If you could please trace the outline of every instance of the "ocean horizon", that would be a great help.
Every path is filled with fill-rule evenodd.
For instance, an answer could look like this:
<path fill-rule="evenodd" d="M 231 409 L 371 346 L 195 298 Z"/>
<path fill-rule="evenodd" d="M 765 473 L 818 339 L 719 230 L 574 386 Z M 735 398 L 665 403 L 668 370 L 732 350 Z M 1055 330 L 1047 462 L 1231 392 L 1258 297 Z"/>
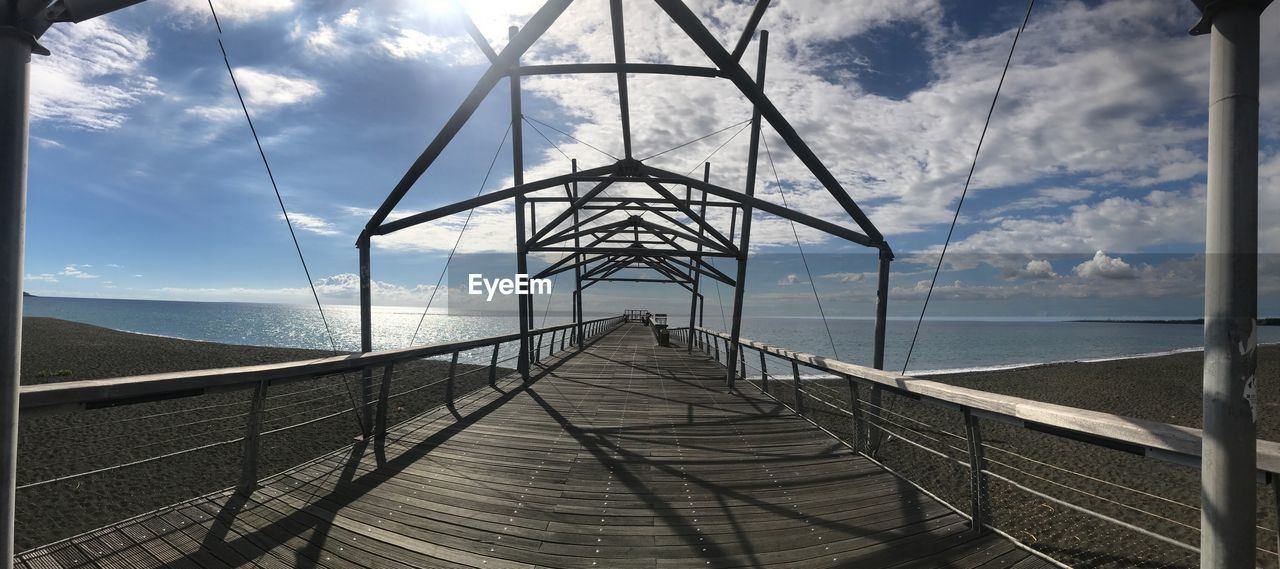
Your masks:
<path fill-rule="evenodd" d="M 1029 317 L 958 318 L 934 317 L 925 319 L 907 371 L 915 374 L 1002 369 L 1047 363 L 1140 357 L 1200 349 L 1204 343 L 1201 326 L 1170 323 L 1084 322 L 1080 319 Z M 51 297 L 25 297 L 24 316 L 58 318 L 123 331 L 189 340 L 272 347 L 358 351 L 359 341 L 359 306 L 325 305 L 325 319 L 332 333 L 332 344 L 317 310 L 311 305 Z M 873 319 L 865 317 L 828 317 L 826 323 L 832 331 L 829 339 L 822 319 L 808 316 L 761 316 L 744 318 L 742 335 L 753 340 L 869 366 L 872 346 Z M 424 313 L 417 307 L 375 306 L 373 312 L 374 350 L 458 341 L 517 332 L 517 320 L 512 317 Z M 886 369 L 900 372 L 915 328 L 914 318 L 889 318 L 886 345 Z M 535 315 L 538 325 L 556 325 L 570 322 L 567 314 Z M 1280 328 L 1259 327 L 1259 343 L 1280 342 Z M 719 314 L 706 316 L 706 327 L 719 328 Z M 672 321 L 672 327 L 681 327 L 680 315 Z"/>

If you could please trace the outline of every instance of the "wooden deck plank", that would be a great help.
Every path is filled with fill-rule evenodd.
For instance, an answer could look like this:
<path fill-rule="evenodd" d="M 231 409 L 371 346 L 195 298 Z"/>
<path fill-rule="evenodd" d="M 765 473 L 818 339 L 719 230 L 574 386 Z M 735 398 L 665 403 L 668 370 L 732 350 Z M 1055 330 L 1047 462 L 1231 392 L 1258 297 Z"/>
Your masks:
<path fill-rule="evenodd" d="M 500 393 L 486 389 L 464 396 L 455 407 L 462 420 L 442 408 L 425 413 L 394 427 L 380 448 L 344 449 L 266 480 L 250 498 L 218 493 L 20 555 L 18 561 L 31 568 L 96 567 L 348 567 L 791 567 L 1038 567 L 1040 560 L 999 536 L 970 534 L 967 520 L 760 394 L 725 391 L 722 366 L 704 355 L 656 345 L 648 328 L 630 323 L 594 341 L 585 351 L 544 359 L 541 377 L 528 387 L 509 381 Z"/>

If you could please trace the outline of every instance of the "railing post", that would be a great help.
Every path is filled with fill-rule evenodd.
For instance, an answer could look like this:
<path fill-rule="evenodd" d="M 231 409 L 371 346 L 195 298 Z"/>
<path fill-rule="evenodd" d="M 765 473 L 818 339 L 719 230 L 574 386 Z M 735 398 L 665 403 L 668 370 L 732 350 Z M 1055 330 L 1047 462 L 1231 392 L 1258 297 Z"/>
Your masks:
<path fill-rule="evenodd" d="M 803 416 L 805 411 L 805 407 L 804 396 L 801 384 L 801 378 L 798 366 L 798 362 L 791 360 L 793 376 L 795 397 L 795 408 L 797 413 Z"/>
<path fill-rule="evenodd" d="M 971 470 L 970 483 L 970 494 L 972 523 L 971 530 L 975 533 L 983 533 L 987 531 L 985 527 L 989 518 L 989 503 L 988 478 L 985 472 L 985 463 L 979 418 L 966 408 L 963 412 L 966 428 L 966 436 L 968 445 L 969 465 Z"/>
<path fill-rule="evenodd" d="M 454 405 L 455 375 L 459 352 L 455 350 L 452 354 L 447 377 L 445 391 L 446 403 L 451 409 Z"/>
<path fill-rule="evenodd" d="M 538 333 L 537 340 L 533 360 L 536 363 L 540 363 L 542 360 L 542 346 L 545 333 Z"/>
<path fill-rule="evenodd" d="M 768 393 L 768 377 L 766 359 L 766 355 L 764 349 L 758 349 L 759 355 L 761 374 L 762 374 L 761 381 L 761 389 L 762 393 Z"/>
<path fill-rule="evenodd" d="M 851 376 L 846 375 L 846 379 L 849 392 L 849 401 L 851 416 L 851 426 L 854 443 L 855 452 L 865 452 L 867 446 L 865 438 L 865 428 L 864 419 L 862 413 L 859 389 L 858 384 L 853 380 Z"/>
<path fill-rule="evenodd" d="M 367 439 L 373 434 L 373 407 L 375 403 L 374 398 L 373 372 L 372 368 L 365 367 L 361 370 L 360 393 L 360 398 L 361 404 L 358 416 L 362 437 Z"/>
<path fill-rule="evenodd" d="M 261 381 L 255 387 L 247 420 L 247 428 L 243 443 L 242 468 L 238 489 L 241 493 L 250 494 L 256 489 L 259 442 L 267 388 L 267 382 Z"/>
<path fill-rule="evenodd" d="M 714 340 L 714 356 L 717 363 L 721 361 L 720 358 L 720 344 L 718 336 L 715 342 Z"/>
<path fill-rule="evenodd" d="M 374 437 L 385 437 L 386 434 L 390 389 L 393 377 L 394 362 L 386 365 L 381 383 L 379 389 L 378 401 L 374 427 Z"/>
<path fill-rule="evenodd" d="M 741 380 L 746 381 L 747 379 L 747 367 L 745 361 L 745 349 L 739 344 L 736 349 L 737 353 L 737 359 L 739 363 L 740 375 Z"/>
<path fill-rule="evenodd" d="M 497 366 L 501 344 L 500 342 L 495 344 L 494 343 L 489 372 L 489 383 L 490 387 L 496 389 L 496 382 Z"/>

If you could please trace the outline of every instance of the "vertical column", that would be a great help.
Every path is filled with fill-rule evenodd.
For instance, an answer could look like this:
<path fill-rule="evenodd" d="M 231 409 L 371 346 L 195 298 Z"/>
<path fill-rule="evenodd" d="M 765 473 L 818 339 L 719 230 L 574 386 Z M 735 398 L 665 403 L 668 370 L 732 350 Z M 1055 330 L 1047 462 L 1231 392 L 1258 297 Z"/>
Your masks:
<path fill-rule="evenodd" d="M 581 352 L 584 348 L 582 318 L 582 286 L 581 279 L 582 275 L 581 262 L 584 257 L 580 252 L 580 237 L 575 235 L 574 241 L 575 251 L 575 288 L 573 300 L 574 320 L 575 324 L 577 349 Z M 576 179 L 571 185 L 571 208 L 578 198 L 578 183 Z M 578 227 L 579 221 L 579 211 L 575 208 L 573 213 L 575 232 L 582 230 Z M 576 174 L 578 170 L 576 159 L 571 159 L 572 172 Z"/>
<path fill-rule="evenodd" d="M 1256 452 L 1256 363 L 1259 62 L 1259 21 L 1262 2 L 1235 0 L 1211 3 L 1205 18 L 1211 22 L 1211 37 L 1205 292 L 1205 351 L 1203 374 L 1203 417 L 1201 547 L 1201 567 L 1219 569 L 1249 568 L 1255 564 Z"/>
<path fill-rule="evenodd" d="M 734 292 L 733 316 L 729 344 L 736 346 L 740 338 L 746 275 L 752 216 L 752 209 L 744 204 L 743 209 L 737 271 Z M 754 105 L 752 118 L 745 193 L 749 196 L 754 196 L 761 123 L 761 111 L 758 105 Z M 760 34 L 756 84 L 763 91 L 765 76 L 765 65 L 767 57 L 768 32 L 762 30 Z M 727 364 L 726 373 L 727 385 L 730 390 L 734 388 L 736 350 L 727 350 Z"/>
<path fill-rule="evenodd" d="M 518 186 L 524 183 L 523 172 L 522 118 L 520 76 L 514 69 L 509 79 L 512 127 L 512 149 L 514 185 Z M 529 364 L 530 350 L 529 333 L 531 326 L 532 311 L 529 302 L 531 295 L 518 295 L 517 299 L 519 323 L 520 343 L 517 365 L 518 370 L 524 380 L 529 381 L 530 377 Z M 517 274 L 528 274 L 525 217 L 526 198 L 522 195 L 518 195 L 515 200 L 516 245 L 517 249 Z M 518 32 L 517 26 L 510 26 L 509 37 L 514 38 Z M 518 58 L 514 67 L 520 66 Z"/>
<path fill-rule="evenodd" d="M 5 415 L 0 422 L 0 566 L 10 567 L 12 563 L 18 416 L 18 395 L 20 376 L 23 264 L 27 183 L 29 66 L 33 39 L 22 37 L 14 28 L 0 27 L 0 241 L 0 380 L 0 411 Z M 0 14 L 0 26 L 11 24 L 4 19 L 8 14 Z M 8 2 L 0 2 L 0 8 L 11 8 Z"/>
<path fill-rule="evenodd" d="M 357 241 L 357 246 L 359 253 L 361 351 L 366 354 L 372 350 L 371 309 L 371 264 L 370 237 L 367 231 L 362 231 Z M 361 408 L 358 415 L 363 436 L 367 438 L 371 433 L 372 425 L 369 412 L 372 401 L 373 385 L 373 372 L 371 368 L 366 368 L 361 372 L 360 393 Z"/>
<path fill-rule="evenodd" d="M 696 268 L 691 268 L 692 286 L 691 300 L 689 320 L 689 327 L 692 331 L 695 325 L 695 319 L 697 315 L 698 301 L 700 296 L 699 292 L 700 284 L 700 272 L 695 269 L 700 266 L 703 261 L 702 257 L 696 257 L 692 259 L 692 265 Z M 702 191 L 701 205 L 699 214 L 705 219 L 707 195 L 705 191 Z M 704 163 L 704 172 L 703 181 L 708 183 L 709 179 L 710 162 Z M 698 234 L 700 238 L 704 235 L 705 229 L 700 224 Z M 687 347 L 687 352 L 692 353 L 693 342 L 689 341 Z M 700 241 L 697 245 L 697 251 L 700 252 L 704 249 Z M 691 193 L 687 191 L 686 196 L 691 198 Z"/>
<path fill-rule="evenodd" d="M 887 324 L 887 312 L 890 266 L 893 256 L 887 245 L 882 244 L 879 249 L 878 266 L 878 280 L 876 298 L 876 315 L 874 335 L 873 367 L 883 370 L 885 365 L 885 343 Z M 878 426 L 879 410 L 882 405 L 882 388 L 877 384 L 872 384 L 868 398 L 869 409 L 867 411 L 871 418 L 873 427 L 865 430 L 866 441 L 863 447 L 868 455 L 875 456 L 883 439 L 884 433 Z"/>

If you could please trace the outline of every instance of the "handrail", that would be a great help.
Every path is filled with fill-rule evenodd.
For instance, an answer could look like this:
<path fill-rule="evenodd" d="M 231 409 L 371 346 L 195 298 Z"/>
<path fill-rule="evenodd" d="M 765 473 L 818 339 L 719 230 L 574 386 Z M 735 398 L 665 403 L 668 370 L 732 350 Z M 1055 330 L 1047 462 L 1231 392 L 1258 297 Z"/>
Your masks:
<path fill-rule="evenodd" d="M 255 388 L 258 384 L 280 385 L 337 373 L 360 371 L 400 361 L 436 356 L 519 340 L 520 333 L 510 334 L 446 344 L 440 344 L 272 364 L 177 372 L 20 386 L 19 407 L 23 414 L 57 412 L 144 402 L 164 398 L 190 396 Z M 531 330 L 530 337 L 576 328 L 576 323 Z M 621 318 L 617 316 L 582 322 L 585 327 Z"/>
<path fill-rule="evenodd" d="M 1003 395 L 907 376 L 740 338 L 740 344 L 806 366 L 831 372 L 902 395 L 937 405 L 973 411 L 986 418 L 1048 432 L 1055 435 L 1181 464 L 1199 463 L 1203 432 L 1198 429 Z M 1280 443 L 1258 439 L 1256 469 L 1265 473 L 1280 473 Z M 729 334 L 701 327 L 693 327 L 697 331 L 729 341 Z M 671 331 L 689 330 L 684 326 Z"/>

